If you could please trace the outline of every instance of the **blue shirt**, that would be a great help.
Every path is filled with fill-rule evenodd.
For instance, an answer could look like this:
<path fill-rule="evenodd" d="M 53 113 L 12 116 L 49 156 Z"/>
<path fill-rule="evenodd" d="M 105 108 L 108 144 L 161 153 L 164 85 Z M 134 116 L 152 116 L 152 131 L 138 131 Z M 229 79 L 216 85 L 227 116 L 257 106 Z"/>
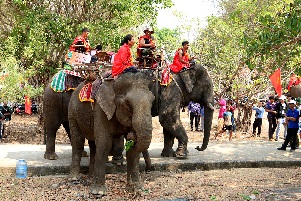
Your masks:
<path fill-rule="evenodd" d="M 200 104 L 199 103 L 195 103 L 191 101 L 188 106 L 188 109 L 190 112 L 200 114 L 201 113 L 200 110 Z"/>
<path fill-rule="evenodd" d="M 227 127 L 228 126 L 232 125 L 231 116 L 232 116 L 232 112 L 230 111 L 226 111 L 226 113 L 225 111 L 223 115 L 224 119 L 224 123 Z"/>
<path fill-rule="evenodd" d="M 298 126 L 299 121 L 298 120 L 299 116 L 299 112 L 298 110 L 294 108 L 293 110 L 289 108 L 286 114 L 287 117 L 292 117 L 296 118 L 296 121 L 289 120 L 288 123 L 288 128 L 299 128 L 299 124 Z"/>
<path fill-rule="evenodd" d="M 261 106 L 262 107 L 257 107 L 253 106 L 252 109 L 255 110 L 257 115 L 256 114 L 255 118 L 263 118 L 264 113 L 265 109 Z"/>

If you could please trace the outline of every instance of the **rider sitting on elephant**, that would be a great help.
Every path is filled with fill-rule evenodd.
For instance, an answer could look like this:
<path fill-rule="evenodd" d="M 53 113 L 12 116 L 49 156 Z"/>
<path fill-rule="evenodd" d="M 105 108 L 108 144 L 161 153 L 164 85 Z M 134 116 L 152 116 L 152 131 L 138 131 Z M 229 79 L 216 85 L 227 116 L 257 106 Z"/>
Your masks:
<path fill-rule="evenodd" d="M 170 66 L 170 68 L 173 72 L 177 73 L 181 71 L 184 68 L 188 68 L 190 67 L 190 63 L 189 62 L 195 58 L 193 57 L 189 57 L 189 55 L 187 51 L 189 47 L 189 42 L 187 41 L 183 41 L 182 44 L 182 48 L 180 48 L 176 51 L 173 62 Z"/>
<path fill-rule="evenodd" d="M 82 29 L 82 33 L 81 35 L 76 37 L 72 43 L 69 49 L 69 51 L 74 51 L 81 52 L 81 53 L 90 51 L 91 48 L 88 40 L 89 30 L 88 28 L 84 28 Z"/>
<path fill-rule="evenodd" d="M 135 43 L 133 36 L 130 34 L 129 34 L 125 36 L 121 43 L 121 46 L 114 58 L 114 63 L 112 67 L 112 77 L 115 77 L 124 72 L 131 72 L 135 73 L 139 71 L 137 69 L 133 64 L 133 58 L 130 49 Z"/>
<path fill-rule="evenodd" d="M 154 31 L 150 31 L 149 28 L 146 28 L 144 31 L 145 34 L 144 35 L 139 37 L 139 42 L 137 50 L 137 57 L 142 57 L 144 55 L 144 51 L 145 51 L 145 54 L 150 55 L 152 54 L 151 51 L 153 48 L 154 50 L 156 46 L 155 44 L 155 40 L 153 36 L 151 35 L 155 32 Z M 143 48 L 146 50 L 143 50 L 141 49 Z"/>

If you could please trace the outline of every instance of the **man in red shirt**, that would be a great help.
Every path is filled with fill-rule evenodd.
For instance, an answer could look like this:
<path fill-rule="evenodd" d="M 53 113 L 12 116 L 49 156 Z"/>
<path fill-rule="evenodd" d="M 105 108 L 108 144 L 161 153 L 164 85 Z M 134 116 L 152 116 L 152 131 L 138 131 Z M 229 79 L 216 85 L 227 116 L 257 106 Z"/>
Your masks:
<path fill-rule="evenodd" d="M 72 43 L 69 49 L 71 51 L 86 52 L 90 51 L 91 48 L 88 40 L 89 31 L 88 28 L 84 28 L 83 30 L 82 28 L 82 33 L 81 35 L 76 37 Z"/>
<path fill-rule="evenodd" d="M 136 67 L 133 66 L 133 57 L 132 57 L 130 49 L 135 43 L 133 36 L 130 34 L 129 34 L 125 36 L 121 43 L 121 46 L 114 58 L 114 62 L 112 68 L 112 76 L 114 77 L 122 73 L 123 72 L 134 72 L 134 73 L 138 71 Z"/>
<path fill-rule="evenodd" d="M 191 67 L 190 66 L 189 60 L 190 61 L 194 59 L 194 57 L 192 57 L 190 58 L 188 53 L 187 51 L 189 47 L 189 43 L 188 41 L 184 41 L 183 43 L 182 41 L 182 48 L 180 48 L 176 51 L 173 62 L 170 66 L 170 68 L 173 72 L 177 73 L 181 71 L 184 67 L 187 68 Z"/>

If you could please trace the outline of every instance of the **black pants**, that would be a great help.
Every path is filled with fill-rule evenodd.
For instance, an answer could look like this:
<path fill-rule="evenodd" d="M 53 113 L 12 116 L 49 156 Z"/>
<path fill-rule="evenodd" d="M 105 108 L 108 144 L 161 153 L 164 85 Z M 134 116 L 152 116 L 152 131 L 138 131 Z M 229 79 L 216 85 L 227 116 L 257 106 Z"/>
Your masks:
<path fill-rule="evenodd" d="M 190 112 L 190 124 L 192 129 L 193 127 L 193 121 L 195 118 L 195 128 L 198 129 L 199 122 L 200 120 L 200 116 L 196 113 Z"/>
<path fill-rule="evenodd" d="M 258 128 L 258 131 L 257 135 L 260 136 L 261 132 L 262 118 L 256 118 L 253 123 L 253 134 L 257 133 L 256 132 L 256 128 Z"/>
<path fill-rule="evenodd" d="M 282 146 L 284 148 L 286 148 L 292 137 L 291 149 L 294 150 L 296 149 L 296 142 L 297 138 L 298 128 L 287 128 L 287 135 L 285 140 Z"/>
<path fill-rule="evenodd" d="M 269 136 L 269 139 L 272 139 L 273 137 L 273 135 L 277 127 L 276 119 L 273 115 L 273 117 L 268 117 L 269 127 L 269 132 L 268 130 L 269 134 L 268 132 Z"/>

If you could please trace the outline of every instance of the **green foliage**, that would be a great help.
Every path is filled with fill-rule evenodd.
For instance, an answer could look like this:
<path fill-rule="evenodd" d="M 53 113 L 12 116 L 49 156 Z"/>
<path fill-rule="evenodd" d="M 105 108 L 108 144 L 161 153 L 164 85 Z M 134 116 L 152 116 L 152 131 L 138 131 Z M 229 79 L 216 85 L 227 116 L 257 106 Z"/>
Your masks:
<path fill-rule="evenodd" d="M 181 47 L 181 42 L 179 41 L 179 37 L 182 33 L 179 28 L 174 29 L 162 28 L 163 29 L 158 29 L 154 34 L 156 40 L 156 44 L 158 48 L 164 47 L 166 52 L 168 55 L 168 59 L 171 60 L 174 56 L 173 54 L 177 48 Z"/>

